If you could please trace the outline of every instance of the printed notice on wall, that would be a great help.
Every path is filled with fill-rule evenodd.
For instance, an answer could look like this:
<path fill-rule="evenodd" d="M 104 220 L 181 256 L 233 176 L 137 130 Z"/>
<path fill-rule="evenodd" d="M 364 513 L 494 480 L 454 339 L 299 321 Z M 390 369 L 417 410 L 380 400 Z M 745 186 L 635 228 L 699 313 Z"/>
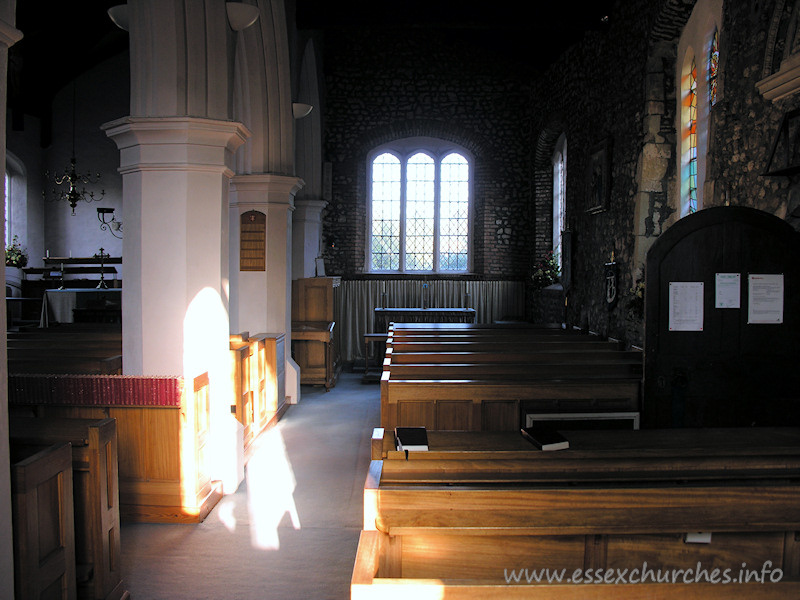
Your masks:
<path fill-rule="evenodd" d="M 751 274 L 749 277 L 748 324 L 782 324 L 784 316 L 784 274 Z"/>
<path fill-rule="evenodd" d="M 740 288 L 741 277 L 739 273 L 716 273 L 715 304 L 715 308 L 740 308 L 741 294 L 741 286 Z"/>
<path fill-rule="evenodd" d="M 669 282 L 669 331 L 703 331 L 703 298 L 704 282 Z"/>

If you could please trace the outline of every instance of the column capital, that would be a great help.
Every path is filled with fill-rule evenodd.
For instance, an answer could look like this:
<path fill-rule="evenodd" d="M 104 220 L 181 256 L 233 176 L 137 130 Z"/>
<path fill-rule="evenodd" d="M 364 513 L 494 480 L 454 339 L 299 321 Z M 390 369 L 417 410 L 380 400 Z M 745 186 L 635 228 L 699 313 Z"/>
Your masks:
<path fill-rule="evenodd" d="M 120 151 L 120 170 L 122 174 L 146 170 L 221 170 L 229 177 L 233 175 L 233 154 L 252 134 L 242 123 L 194 117 L 134 117 L 128 116 L 105 124 L 101 127 L 115 143 Z"/>
<path fill-rule="evenodd" d="M 295 208 L 295 195 L 306 183 L 299 177 L 265 173 L 237 175 L 231 178 L 230 187 L 232 194 L 230 201 L 232 206 L 245 207 L 255 207 L 260 206 L 264 207 L 271 204 L 286 204 L 291 211 Z"/>
<path fill-rule="evenodd" d="M 23 38 L 23 32 L 17 29 L 5 21 L 0 19 L 0 44 L 10 47 L 19 41 Z"/>
<path fill-rule="evenodd" d="M 328 204 L 328 201 L 316 199 L 301 199 L 295 198 L 295 212 L 293 218 L 295 222 L 303 221 L 320 222 L 321 218 L 321 213 Z"/>

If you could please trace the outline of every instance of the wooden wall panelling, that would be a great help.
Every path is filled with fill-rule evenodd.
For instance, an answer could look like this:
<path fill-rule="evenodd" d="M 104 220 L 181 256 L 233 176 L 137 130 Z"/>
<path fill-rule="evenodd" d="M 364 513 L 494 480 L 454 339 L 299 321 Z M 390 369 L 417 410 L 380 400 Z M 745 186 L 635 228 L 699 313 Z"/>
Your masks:
<path fill-rule="evenodd" d="M 73 494 L 76 571 L 78 598 L 93 600 L 118 600 L 127 594 L 122 579 L 119 561 L 120 553 L 120 532 L 118 470 L 118 451 L 115 419 L 104 418 L 99 420 L 67 418 L 12 418 L 10 424 L 12 443 L 44 448 L 54 443 L 70 442 L 73 462 Z"/>

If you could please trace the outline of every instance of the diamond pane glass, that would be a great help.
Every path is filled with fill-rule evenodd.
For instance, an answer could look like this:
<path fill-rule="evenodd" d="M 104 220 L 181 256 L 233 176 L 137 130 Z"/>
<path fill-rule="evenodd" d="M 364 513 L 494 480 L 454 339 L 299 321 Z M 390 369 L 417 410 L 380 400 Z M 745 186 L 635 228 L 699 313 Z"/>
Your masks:
<path fill-rule="evenodd" d="M 425 154 L 419 153 L 412 156 L 407 163 L 406 218 L 405 258 L 406 262 L 405 268 L 410 271 L 433 270 L 434 233 L 434 193 L 435 171 L 433 159 Z"/>
<path fill-rule="evenodd" d="M 439 225 L 440 229 L 439 243 L 440 247 L 439 258 L 439 269 L 443 271 L 466 271 L 468 267 L 468 239 L 469 171 L 467 159 L 460 154 L 452 153 L 444 158 L 441 165 L 441 180 Z"/>
<path fill-rule="evenodd" d="M 371 231 L 370 268 L 375 271 L 388 270 L 398 270 L 400 265 L 400 223 L 401 171 L 399 159 L 392 154 L 384 153 L 375 158 L 372 164 L 372 214 Z"/>

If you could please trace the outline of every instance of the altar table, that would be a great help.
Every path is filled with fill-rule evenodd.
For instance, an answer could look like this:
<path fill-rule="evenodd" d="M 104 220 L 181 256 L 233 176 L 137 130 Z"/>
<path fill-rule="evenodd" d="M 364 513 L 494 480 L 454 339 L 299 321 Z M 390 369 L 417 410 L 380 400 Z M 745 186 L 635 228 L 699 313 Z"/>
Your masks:
<path fill-rule="evenodd" d="M 100 289 L 82 288 L 67 288 L 65 289 L 49 289 L 44 291 L 40 323 L 40 327 L 47 327 L 54 323 L 74 323 L 74 309 L 80 309 L 100 304 L 112 307 L 121 307 L 121 288 Z"/>

